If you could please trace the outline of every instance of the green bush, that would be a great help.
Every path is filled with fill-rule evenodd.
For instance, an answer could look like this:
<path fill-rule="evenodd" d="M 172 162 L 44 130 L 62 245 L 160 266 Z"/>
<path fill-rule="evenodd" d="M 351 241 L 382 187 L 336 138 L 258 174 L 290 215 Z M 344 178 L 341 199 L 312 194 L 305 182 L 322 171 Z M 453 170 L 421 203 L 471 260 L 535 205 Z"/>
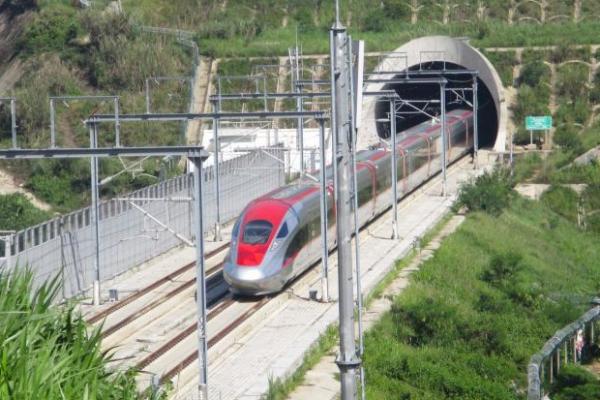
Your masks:
<path fill-rule="evenodd" d="M 50 7 L 46 7 L 37 15 L 32 23 L 27 25 L 20 46 L 25 53 L 31 54 L 52 51 L 61 52 L 69 42 L 77 37 L 81 30 L 73 8 L 59 3 L 55 3 Z"/>
<path fill-rule="evenodd" d="M 523 268 L 521 255 L 513 252 L 506 252 L 508 253 L 494 255 L 490 261 L 489 265 L 486 270 L 484 270 L 481 276 L 482 280 L 498 288 L 505 288 L 509 287 L 515 283 L 517 275 Z"/>
<path fill-rule="evenodd" d="M 512 107 L 513 113 L 513 119 L 516 126 L 523 127 L 525 122 L 525 117 L 529 115 L 549 115 L 550 111 L 548 106 L 550 95 L 550 89 L 545 85 L 538 85 L 537 87 L 533 88 L 527 85 L 521 85 L 517 94 L 516 104 Z"/>
<path fill-rule="evenodd" d="M 554 136 L 554 142 L 558 145 L 567 150 L 577 153 L 581 152 L 583 146 L 577 129 L 576 129 L 571 125 L 563 125 L 556 129 Z"/>
<path fill-rule="evenodd" d="M 17 269 L 8 273 L 4 271 L 0 272 L 0 313 L 2 320 L 0 324 L 0 341 L 2 345 L 0 368 L 0 399 L 92 399 L 123 400 L 146 399 L 151 396 L 137 394 L 134 372 L 122 372 L 105 366 L 110 358 L 101 348 L 101 337 L 99 328 L 89 331 L 81 315 L 76 315 L 72 307 L 58 308 L 51 305 L 56 301 L 60 288 L 57 278 L 34 289 L 33 276 L 30 271 Z"/>
<path fill-rule="evenodd" d="M 589 70 L 587 66 L 575 64 L 573 65 L 564 65 L 558 70 L 557 87 L 556 87 L 558 95 L 563 97 L 568 101 L 573 103 L 585 99 L 587 102 L 589 91 L 587 86 Z"/>
<path fill-rule="evenodd" d="M 521 71 L 519 79 L 519 85 L 527 85 L 531 87 L 535 87 L 548 80 L 549 71 L 547 66 L 541 61 L 537 61 L 526 64 Z"/>
<path fill-rule="evenodd" d="M 42 222 L 49 219 L 51 216 L 49 213 L 37 208 L 22 194 L 10 194 L 6 195 L 0 195 L 0 230 L 19 230 Z"/>
<path fill-rule="evenodd" d="M 458 194 L 457 207 L 465 207 L 470 211 L 483 211 L 492 215 L 498 215 L 509 205 L 512 194 L 512 181 L 510 177 L 510 171 L 502 168 L 498 168 L 492 172 L 486 172 L 461 187 Z"/>
<path fill-rule="evenodd" d="M 560 185 L 552 185 L 547 191 L 542 194 L 540 200 L 556 213 L 566 218 L 572 222 L 577 222 L 577 213 L 579 198 L 578 194 L 571 188 Z"/>
<path fill-rule="evenodd" d="M 552 399 L 561 400 L 595 400 L 600 398 L 600 383 L 596 377 L 590 372 L 580 366 L 570 365 L 564 365 L 561 369 L 552 388 Z"/>

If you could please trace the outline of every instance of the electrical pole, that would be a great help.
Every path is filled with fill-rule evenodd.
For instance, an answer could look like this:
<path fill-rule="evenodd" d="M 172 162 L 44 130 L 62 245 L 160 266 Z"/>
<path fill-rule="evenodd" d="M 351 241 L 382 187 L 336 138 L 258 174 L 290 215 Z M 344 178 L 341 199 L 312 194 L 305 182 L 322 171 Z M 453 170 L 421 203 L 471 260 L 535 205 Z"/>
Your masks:
<path fill-rule="evenodd" d="M 339 2 L 336 0 L 336 21 L 331 30 L 331 53 L 333 57 L 331 61 L 333 81 L 331 85 L 333 94 L 332 100 L 332 112 L 335 116 L 333 130 L 335 134 L 334 140 L 337 148 L 333 162 L 337 165 L 337 179 L 336 192 L 338 260 L 339 310 L 340 353 L 336 362 L 340 370 L 341 392 L 341 400 L 352 400 L 357 398 L 357 371 L 361 365 L 361 361 L 357 354 L 355 339 L 353 265 L 352 261 L 351 226 L 352 217 L 351 213 L 352 205 L 351 193 L 352 165 L 351 151 L 352 141 L 349 100 L 350 96 L 350 82 L 347 49 L 349 39 L 345 28 L 341 24 L 339 18 Z"/>
<path fill-rule="evenodd" d="M 204 254 L 204 249 L 202 197 L 202 159 L 199 157 L 189 158 L 194 165 L 193 179 L 195 218 L 195 222 L 194 226 L 195 230 L 196 250 L 196 285 L 197 327 L 198 345 L 197 349 L 198 353 L 199 379 L 198 390 L 199 400 L 208 400 L 208 388 L 207 383 L 208 371 L 207 366 L 208 362 L 207 357 L 208 353 L 207 334 L 207 317 L 206 306 L 207 302 L 206 293 L 206 276 Z"/>
<path fill-rule="evenodd" d="M 91 216 L 94 241 L 94 266 L 95 274 L 93 284 L 93 304 L 97 306 L 101 305 L 101 290 L 100 286 L 101 276 L 100 266 L 99 229 L 99 206 L 98 177 L 98 162 L 97 157 L 90 157 L 91 169 L 91 193 L 92 197 Z M 98 139 L 97 124 L 89 124 L 90 142 L 90 148 L 94 149 L 98 147 Z M 55 148 L 55 143 L 52 143 L 52 148 Z"/>

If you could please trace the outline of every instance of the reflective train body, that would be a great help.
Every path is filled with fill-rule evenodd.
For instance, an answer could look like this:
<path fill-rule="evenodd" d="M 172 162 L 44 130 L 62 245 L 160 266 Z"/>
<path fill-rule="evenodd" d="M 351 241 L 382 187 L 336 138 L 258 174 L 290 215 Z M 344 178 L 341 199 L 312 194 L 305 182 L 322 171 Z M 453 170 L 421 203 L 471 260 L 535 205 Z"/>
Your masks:
<path fill-rule="evenodd" d="M 224 277 L 233 292 L 248 295 L 262 295 L 281 291 L 286 284 L 305 271 L 322 257 L 320 234 L 320 197 L 319 184 L 312 181 L 305 181 L 277 189 L 249 203 L 239 217 L 233 228 L 230 249 L 224 265 Z M 428 121 L 397 134 L 397 158 L 398 198 L 403 197 L 442 169 L 442 142 L 440 124 Z M 391 149 L 379 148 L 357 152 L 358 215 L 361 226 L 381 213 L 391 206 Z M 471 150 L 473 138 L 471 110 L 455 110 L 446 114 L 448 138 L 447 153 L 448 162 L 452 162 Z M 328 181 L 328 246 L 331 250 L 335 245 L 335 208 L 332 183 Z M 325 174 L 331 179 L 332 172 L 329 166 Z"/>

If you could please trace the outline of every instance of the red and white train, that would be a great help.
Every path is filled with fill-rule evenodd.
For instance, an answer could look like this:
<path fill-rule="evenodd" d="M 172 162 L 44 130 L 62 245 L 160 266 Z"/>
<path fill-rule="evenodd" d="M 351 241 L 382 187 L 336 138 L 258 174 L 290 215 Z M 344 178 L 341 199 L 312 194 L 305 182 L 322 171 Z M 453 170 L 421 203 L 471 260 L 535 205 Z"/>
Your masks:
<path fill-rule="evenodd" d="M 249 203 L 236 221 L 232 233 L 230 249 L 224 265 L 224 277 L 233 292 L 246 295 L 263 295 L 280 291 L 292 280 L 320 260 L 322 252 L 320 236 L 320 199 L 319 184 L 309 180 L 279 188 Z M 401 198 L 441 170 L 442 146 L 440 123 L 427 121 L 397 134 L 397 156 L 398 198 Z M 359 222 L 361 226 L 390 207 L 391 189 L 391 151 L 384 148 L 359 151 L 356 156 L 359 215 Z M 453 110 L 446 115 L 448 137 L 447 162 L 451 162 L 471 151 L 473 141 L 472 110 Z M 328 219 L 329 231 L 333 233 L 335 221 L 335 205 L 330 182 L 328 200 Z M 335 235 L 329 234 L 329 248 L 335 247 Z M 332 172 L 328 166 L 326 176 L 331 177 Z"/>

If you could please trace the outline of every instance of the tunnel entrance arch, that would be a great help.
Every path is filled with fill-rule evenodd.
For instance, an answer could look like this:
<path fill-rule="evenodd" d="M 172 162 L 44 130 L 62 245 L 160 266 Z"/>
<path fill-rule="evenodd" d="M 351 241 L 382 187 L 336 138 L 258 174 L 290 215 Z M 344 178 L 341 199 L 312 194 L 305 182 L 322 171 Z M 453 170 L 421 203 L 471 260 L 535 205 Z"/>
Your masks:
<path fill-rule="evenodd" d="M 432 36 L 414 40 L 405 44 L 381 60 L 375 71 L 366 71 L 367 73 L 416 71 L 467 70 L 478 70 L 479 130 L 480 145 L 501 152 L 505 151 L 507 107 L 504 98 L 504 90 L 498 73 L 486 57 L 463 40 L 442 36 Z M 366 146 L 389 136 L 389 125 L 381 121 L 387 117 L 389 110 L 389 102 L 382 102 L 370 96 L 363 101 L 363 113 L 359 135 L 359 144 Z M 383 83 L 373 83 L 366 86 L 366 91 L 395 90 L 402 99 L 439 99 L 439 85 L 422 85 Z M 454 96 L 447 91 L 447 109 L 470 107 L 472 96 L 470 92 Z M 449 82 L 447 87 L 469 87 L 473 77 L 469 74 L 454 74 L 445 77 Z M 404 116 L 397 121 L 398 130 L 403 130 L 428 118 L 423 115 L 414 114 Z M 433 103 L 426 106 L 429 114 L 436 115 L 441 105 Z M 400 77 L 406 77 L 403 73 L 398 75 L 378 75 L 391 80 Z M 460 95 L 464 95 L 466 101 L 460 101 Z M 440 75 L 427 75 L 432 78 Z"/>

